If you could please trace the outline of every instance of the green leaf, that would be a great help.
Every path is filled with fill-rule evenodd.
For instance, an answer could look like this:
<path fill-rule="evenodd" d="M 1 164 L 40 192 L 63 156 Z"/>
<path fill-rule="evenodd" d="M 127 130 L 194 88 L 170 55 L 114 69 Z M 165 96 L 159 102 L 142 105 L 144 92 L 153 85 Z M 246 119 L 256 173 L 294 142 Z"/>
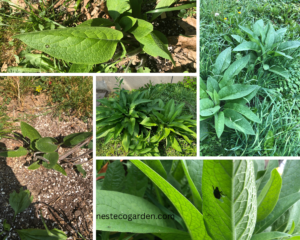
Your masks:
<path fill-rule="evenodd" d="M 118 191 L 119 192 L 123 190 L 124 186 L 125 176 L 125 171 L 122 162 L 118 160 L 116 160 L 109 164 L 107 169 L 102 187 L 102 190 L 114 191 Z"/>
<path fill-rule="evenodd" d="M 300 177 L 298 169 L 299 169 L 300 165 L 300 161 L 290 161 L 290 160 L 286 162 L 282 176 L 282 187 L 279 198 L 281 199 L 282 198 L 290 195 L 291 194 L 296 193 L 300 191 Z M 300 221 L 299 214 L 300 202 L 299 200 L 296 204 L 282 215 L 272 226 L 272 230 L 285 231 L 285 229 L 290 229 L 292 226 L 293 222 L 297 225 L 298 225 Z"/>
<path fill-rule="evenodd" d="M 92 19 L 85 21 L 79 25 L 78 24 L 77 28 L 82 27 L 110 27 L 114 25 L 115 24 L 108 19 L 100 18 L 95 18 L 97 19 Z"/>
<path fill-rule="evenodd" d="M 30 191 L 28 190 L 23 190 L 23 187 L 21 187 L 19 193 L 16 193 L 15 189 L 14 192 L 10 194 L 9 203 L 10 205 L 13 209 L 15 213 L 14 217 L 19 213 L 23 212 L 24 210 L 28 208 L 31 203 L 33 199 L 33 196 L 30 196 Z"/>
<path fill-rule="evenodd" d="M 275 142 L 274 134 L 272 130 L 269 130 L 265 138 L 264 147 L 265 151 L 267 149 L 273 149 Z"/>
<path fill-rule="evenodd" d="M 233 49 L 233 51 L 247 51 L 251 50 L 256 51 L 256 52 L 260 50 L 260 47 L 254 42 L 242 42 L 242 43 L 238 45 L 238 46 Z"/>
<path fill-rule="evenodd" d="M 144 120 L 139 124 L 146 126 L 147 127 L 156 126 L 158 125 L 154 122 L 148 117 L 144 118 Z"/>
<path fill-rule="evenodd" d="M 67 235 L 62 231 L 54 228 L 53 230 L 32 229 L 28 229 L 16 230 L 21 239 L 22 240 L 35 240 L 39 239 L 48 240 L 65 240 L 67 239 Z"/>
<path fill-rule="evenodd" d="M 224 107 L 225 108 L 231 109 L 243 115 L 250 120 L 259 123 L 261 123 L 261 121 L 258 116 L 253 113 L 247 106 L 235 103 L 226 103 Z"/>
<path fill-rule="evenodd" d="M 203 110 L 200 111 L 200 115 L 204 117 L 215 115 L 220 109 L 222 107 L 218 106 L 214 106 L 216 107 L 210 108 Z"/>
<path fill-rule="evenodd" d="M 139 197 L 143 197 L 146 191 L 148 184 L 148 179 L 145 174 L 140 171 L 137 167 L 130 162 L 127 162 L 127 173 L 125 181 L 125 187 L 123 191 L 125 193 Z"/>
<path fill-rule="evenodd" d="M 254 230 L 256 219 L 256 212 L 257 208 L 256 201 L 256 194 L 254 169 L 252 160 L 205 160 L 203 167 L 202 183 L 203 205 L 203 216 L 208 233 L 216 240 L 241 239 L 250 239 Z M 221 196 L 220 199 L 215 197 L 214 192 L 217 186 Z"/>
<path fill-rule="evenodd" d="M 59 158 L 59 154 L 56 152 L 52 152 L 50 153 L 44 154 L 44 156 L 43 157 L 49 160 L 50 163 L 46 165 L 46 163 L 42 165 L 48 169 L 50 169 L 54 167 L 57 163 Z"/>
<path fill-rule="evenodd" d="M 256 234 L 252 236 L 251 240 L 271 240 L 280 238 L 289 237 L 292 235 L 286 233 L 280 232 L 264 232 L 262 233 Z"/>
<path fill-rule="evenodd" d="M 255 234 L 263 231 L 271 225 L 295 203 L 300 200 L 300 192 L 292 194 L 291 194 L 285 197 L 279 199 L 273 211 L 263 220 L 257 223 L 255 229 Z"/>
<path fill-rule="evenodd" d="M 92 64 L 72 64 L 71 69 L 70 67 L 69 73 L 89 73 L 93 66 Z"/>
<path fill-rule="evenodd" d="M 82 166 L 81 164 L 77 164 L 79 165 L 75 165 L 77 170 L 79 170 L 77 171 L 81 173 L 83 178 L 87 177 L 86 176 L 86 172 Z"/>
<path fill-rule="evenodd" d="M 155 10 L 156 9 L 158 9 L 171 6 L 175 1 L 176 3 L 176 0 L 160 0 L 156 6 Z M 152 16 L 151 20 L 150 20 L 151 22 L 159 16 L 162 14 L 160 13 L 154 13 Z"/>
<path fill-rule="evenodd" d="M 277 49 L 279 51 L 284 51 L 289 49 L 298 48 L 300 45 L 300 41 L 286 41 L 288 42 L 284 42 L 280 44 L 279 45 Z"/>
<path fill-rule="evenodd" d="M 221 101 L 224 100 L 232 100 L 244 97 L 245 96 L 246 96 L 255 90 L 256 90 L 257 86 L 255 85 L 233 84 L 235 85 L 233 85 L 227 86 L 222 88 L 218 93 Z"/>
<path fill-rule="evenodd" d="M 160 32 L 156 30 L 155 30 L 150 33 L 144 37 L 140 38 L 136 36 L 135 36 L 138 41 L 144 45 L 143 50 L 148 54 L 155 57 L 159 56 L 172 61 L 173 65 L 175 65 L 175 63 L 168 49 L 168 40 L 165 35 Z"/>
<path fill-rule="evenodd" d="M 215 125 L 215 127 L 218 138 L 220 138 L 224 130 L 225 125 L 225 121 L 224 112 L 220 111 L 220 112 L 214 115 Z"/>
<path fill-rule="evenodd" d="M 207 90 L 211 92 L 214 92 L 215 89 L 217 93 L 218 92 L 219 92 L 220 89 L 219 84 L 214 78 L 210 77 L 208 77 L 207 82 Z"/>
<path fill-rule="evenodd" d="M 273 169 L 269 180 L 260 193 L 260 194 L 257 199 L 257 203 L 258 207 L 257 212 L 257 222 L 261 221 L 267 217 L 273 210 L 274 209 L 279 197 L 280 192 L 282 183 L 282 180 L 280 175 L 277 170 L 278 169 Z"/>
<path fill-rule="evenodd" d="M 193 204 L 180 193 L 174 187 L 158 174 L 142 162 L 138 160 L 131 160 L 131 162 L 137 166 L 141 171 L 145 173 L 147 177 L 151 179 L 156 185 L 166 196 L 170 200 L 177 210 L 185 222 L 191 236 L 192 240 L 208 240 L 212 239 L 207 234 L 202 215 Z"/>
<path fill-rule="evenodd" d="M 30 170 L 35 170 L 39 168 L 40 166 L 39 161 L 37 161 L 33 163 L 29 166 L 28 167 L 27 169 Z"/>
<path fill-rule="evenodd" d="M 19 39 L 31 47 L 44 52 L 56 58 L 64 60 L 68 62 L 80 64 L 94 64 L 106 62 L 111 59 L 116 50 L 117 44 L 123 36 L 121 32 L 113 29 L 100 27 L 89 27 L 83 28 L 68 28 L 52 30 L 48 30 L 36 32 L 21 34 L 13 37 Z"/>
<path fill-rule="evenodd" d="M 289 72 L 285 69 L 279 66 L 272 66 L 272 67 L 267 70 L 271 72 L 272 72 L 281 76 L 285 78 L 285 79 L 289 79 Z"/>
<path fill-rule="evenodd" d="M 130 0 L 130 4 L 132 11 L 132 13 L 133 17 L 137 18 L 141 18 L 141 10 L 142 4 L 143 2 L 139 0 Z"/>
<path fill-rule="evenodd" d="M 208 98 L 203 98 L 205 99 L 201 99 L 200 102 L 200 112 L 205 110 L 208 109 L 213 108 L 214 106 L 214 105 L 213 101 Z"/>
<path fill-rule="evenodd" d="M 162 177 L 165 179 L 167 179 L 167 173 L 163 165 L 162 164 L 161 160 L 145 160 L 144 163 L 148 165 L 148 166 Z"/>
<path fill-rule="evenodd" d="M 128 32 L 132 33 L 137 39 L 140 38 L 142 38 L 146 36 L 152 32 L 153 30 L 153 25 L 150 23 L 146 21 L 141 19 L 137 19 L 137 22 Z"/>
<path fill-rule="evenodd" d="M 130 6 L 129 1 L 119 0 L 107 0 L 106 3 L 106 4 L 109 14 L 114 20 L 115 21 L 121 14 L 130 9 Z"/>
<path fill-rule="evenodd" d="M 17 150 L 11 151 L 0 152 L 0 156 L 5 157 L 19 157 L 27 155 L 28 151 L 23 147 L 19 147 Z"/>
<path fill-rule="evenodd" d="M 193 202 L 196 208 L 201 212 L 202 210 L 202 199 L 199 192 L 198 191 L 193 181 L 193 180 L 190 175 L 186 160 L 181 160 L 182 167 L 185 175 L 188 181 L 188 183 L 190 187 L 192 194 L 193 198 Z"/>
<path fill-rule="evenodd" d="M 271 49 L 273 44 L 274 44 L 275 38 L 275 31 L 272 24 L 270 23 L 269 22 L 269 27 L 267 35 L 265 41 L 265 50 Z"/>
<path fill-rule="evenodd" d="M 7 222 L 6 218 L 5 220 L 4 218 L 3 227 L 3 231 L 10 231 L 11 227 L 12 226 L 8 223 Z M 1 232 L 0 234 L 1 236 L 3 232 Z"/>
<path fill-rule="evenodd" d="M 58 164 L 57 164 L 52 168 L 55 170 L 66 176 L 67 176 L 67 174 L 64 169 L 63 167 L 62 169 L 62 166 Z M 43 167 L 45 163 L 46 162 L 43 162 Z"/>
<path fill-rule="evenodd" d="M 277 56 L 282 56 L 289 59 L 293 59 L 294 58 L 284 53 L 279 51 L 275 51 L 274 54 L 275 58 Z"/>
<path fill-rule="evenodd" d="M 40 139 L 36 141 L 36 145 L 35 145 L 38 150 L 42 152 L 48 153 L 56 151 L 57 147 L 58 146 L 53 143 L 57 143 L 57 140 L 53 138 L 49 137 L 44 137 L 46 138 L 40 138 Z"/>
<path fill-rule="evenodd" d="M 266 171 L 264 175 L 261 179 L 262 180 L 257 183 L 257 194 L 258 196 L 266 184 L 269 180 L 271 176 L 271 173 L 273 169 L 279 167 L 279 165 L 278 160 L 269 160 Z"/>
<path fill-rule="evenodd" d="M 189 171 L 189 173 L 197 189 L 201 196 L 202 196 L 202 176 L 203 170 L 203 160 L 198 160 L 196 161 L 186 161 L 187 166 Z"/>
<path fill-rule="evenodd" d="M 229 66 L 229 67 L 224 73 L 224 75 L 222 79 L 219 84 L 220 88 L 222 88 L 233 83 L 233 77 L 240 73 L 240 72 L 248 63 L 250 59 L 250 55 L 249 54 L 244 57 L 238 60 L 237 60 Z"/>
<path fill-rule="evenodd" d="M 224 111 L 225 121 L 225 125 L 230 128 L 243 132 L 244 134 L 255 135 L 255 133 L 252 128 L 250 124 L 242 115 L 238 113 L 233 110 L 229 109 L 225 109 Z"/>
<path fill-rule="evenodd" d="M 88 138 L 92 136 L 92 132 L 79 132 L 81 133 L 76 133 L 68 135 L 69 136 L 64 137 L 63 141 L 63 145 L 66 146 L 74 146 L 82 142 Z"/>
<path fill-rule="evenodd" d="M 24 122 L 21 122 L 21 130 L 22 134 L 24 137 L 28 137 L 31 141 L 35 141 L 33 140 L 37 139 L 41 138 L 41 136 L 37 130 L 30 125 Z"/>
<path fill-rule="evenodd" d="M 122 28 L 124 32 L 126 32 L 135 25 L 135 24 L 137 20 L 137 19 L 130 16 L 124 16 L 124 18 L 123 16 L 119 22 L 119 24 Z"/>
<path fill-rule="evenodd" d="M 146 216 L 156 216 L 163 214 L 160 209 L 153 205 L 153 204 L 142 198 L 127 194 L 112 191 L 96 190 L 96 212 L 97 216 L 96 223 L 96 229 L 101 231 L 120 232 L 147 233 L 151 233 L 170 234 L 175 233 L 179 235 L 184 239 L 188 239 L 188 233 L 175 229 L 175 225 L 173 221 L 169 219 L 150 219 L 145 217 Z M 120 219 L 107 219 L 106 216 L 111 214 L 116 214 L 122 218 Z M 137 216 L 138 215 L 144 215 L 144 218 L 143 220 L 142 217 L 134 218 L 133 215 Z"/>
<path fill-rule="evenodd" d="M 229 47 L 227 48 L 219 54 L 216 60 L 214 67 L 213 72 L 215 75 L 219 75 L 228 68 L 231 62 L 231 47 Z"/>
<path fill-rule="evenodd" d="M 131 135 L 127 132 L 129 131 L 125 130 L 122 136 L 122 144 L 126 152 L 128 152 L 131 140 Z"/>

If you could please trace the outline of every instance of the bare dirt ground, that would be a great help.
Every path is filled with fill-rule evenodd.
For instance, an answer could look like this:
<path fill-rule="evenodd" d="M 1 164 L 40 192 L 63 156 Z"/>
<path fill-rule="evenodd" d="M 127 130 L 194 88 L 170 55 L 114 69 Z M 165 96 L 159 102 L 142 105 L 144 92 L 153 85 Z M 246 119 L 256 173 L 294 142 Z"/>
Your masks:
<path fill-rule="evenodd" d="M 116 65 L 118 72 L 124 72 L 130 62 L 130 69 L 133 73 L 140 67 L 147 67 L 151 69 L 151 72 L 158 72 L 162 73 L 167 72 L 182 72 L 186 71 L 191 72 L 196 72 L 196 47 L 197 43 L 196 34 L 196 24 L 197 20 L 195 16 L 189 17 L 186 19 L 178 19 L 177 15 L 180 12 L 178 11 L 164 13 L 153 22 L 154 30 L 158 30 L 167 36 L 169 44 L 169 49 L 176 64 L 174 67 L 171 61 L 158 57 L 153 57 L 146 54 L 141 54 L 126 58 Z M 102 0 L 84 0 L 80 10 L 80 15 L 79 22 L 74 23 L 68 27 L 70 27 L 78 25 L 87 20 L 98 18 L 110 19 L 106 5 L 106 1 Z M 19 66 L 14 56 L 19 54 L 25 48 L 23 43 L 20 48 L 11 47 L 8 43 L 13 41 L 12 35 L 8 34 L 3 37 L 2 53 L 7 56 L 0 61 L 1 72 L 7 71 L 7 67 L 14 66 Z M 60 19 L 56 20 L 58 23 L 63 24 L 63 21 L 72 17 L 75 13 L 74 5 L 76 1 L 70 1 L 66 7 L 65 0 L 60 0 L 53 7 L 56 12 L 66 12 Z M 144 4 L 143 9 L 144 12 L 155 8 L 155 3 Z M 21 7 L 26 8 L 25 0 L 12 0 Z M 32 7 L 39 10 L 39 4 L 33 1 Z"/>
<path fill-rule="evenodd" d="M 93 186 L 92 182 L 93 164 L 93 160 L 91 155 L 87 155 L 81 158 L 80 162 L 86 162 L 83 167 L 87 173 L 86 178 L 83 178 L 81 174 L 75 171 L 71 163 L 61 163 L 67 173 L 67 177 L 54 170 L 49 170 L 42 167 L 34 171 L 27 170 L 27 167 L 32 160 L 31 156 L 27 156 L 16 158 L 0 158 L 0 233 L 4 219 L 11 223 L 13 218 L 14 211 L 9 205 L 9 194 L 16 190 L 18 193 L 21 186 L 29 190 L 34 198 L 30 207 L 23 212 L 17 215 L 16 219 L 12 225 L 12 229 L 36 228 L 45 229 L 39 215 L 40 209 L 42 210 L 43 216 L 49 229 L 57 228 L 64 231 L 69 237 L 68 239 L 83 239 L 76 233 L 78 232 L 87 239 L 92 239 L 93 200 Z M 12 119 L 22 119 L 37 129 L 43 137 L 53 137 L 60 141 L 63 137 L 72 133 L 91 131 L 92 127 L 92 119 L 85 123 L 78 119 L 73 117 L 63 116 L 63 120 L 59 121 L 57 117 L 52 117 L 51 108 L 46 106 L 46 96 L 42 94 L 38 96 L 30 95 L 23 98 L 22 105 L 15 100 L 10 103 L 8 107 Z M 0 139 L 0 151 L 8 149 L 14 149 L 24 144 L 20 141 L 9 139 Z M 20 239 L 16 233 L 11 231 L 8 239 Z M 86 150 L 84 149 L 74 153 L 71 157 L 75 157 L 83 154 Z M 60 148 L 59 155 L 70 149 L 64 149 Z M 15 124 L 19 124 L 18 120 Z"/>

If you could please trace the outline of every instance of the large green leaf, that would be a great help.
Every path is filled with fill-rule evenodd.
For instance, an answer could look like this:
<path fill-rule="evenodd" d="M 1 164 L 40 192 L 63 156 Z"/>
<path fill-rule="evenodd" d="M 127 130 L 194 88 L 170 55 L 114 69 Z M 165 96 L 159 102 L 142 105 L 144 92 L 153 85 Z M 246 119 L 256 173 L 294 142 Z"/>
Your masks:
<path fill-rule="evenodd" d="M 0 156 L 5 157 L 18 157 L 27 155 L 28 151 L 23 147 L 19 147 L 17 150 L 11 151 L 0 152 Z"/>
<path fill-rule="evenodd" d="M 110 16 L 115 20 L 123 13 L 131 8 L 130 7 L 129 1 L 119 0 L 107 0 L 106 3 L 107 8 Z"/>
<path fill-rule="evenodd" d="M 52 30 L 48 30 L 36 32 L 21 34 L 13 37 L 19 39 L 31 47 L 44 52 L 56 58 L 65 60 L 72 63 L 83 64 L 96 64 L 105 62 L 112 58 L 118 43 L 123 36 L 121 32 L 113 29 L 101 27 L 84 27 L 80 28 L 68 28 Z"/>
<path fill-rule="evenodd" d="M 68 238 L 66 234 L 62 231 L 54 228 L 53 230 L 34 229 L 28 229 L 16 230 L 21 239 L 22 240 L 36 240 L 40 239 L 47 240 L 65 240 Z"/>
<path fill-rule="evenodd" d="M 102 190 L 117 191 L 122 191 L 124 186 L 125 174 L 125 170 L 124 170 L 122 162 L 118 160 L 116 160 L 112 162 L 114 163 L 109 164 L 107 169 L 102 187 Z"/>
<path fill-rule="evenodd" d="M 144 45 L 143 50 L 148 54 L 155 57 L 159 56 L 172 61 L 173 65 L 175 65 L 175 63 L 168 49 L 168 40 L 165 35 L 160 32 L 156 30 L 155 30 L 150 33 L 144 37 L 140 38 L 140 37 L 135 36 L 138 41 Z"/>
<path fill-rule="evenodd" d="M 151 179 L 157 186 L 167 197 L 172 203 L 175 207 L 185 222 L 191 236 L 192 240 L 207 240 L 211 239 L 207 234 L 202 215 L 193 204 L 180 193 L 174 187 L 158 174 L 141 161 L 137 160 L 131 160 L 131 162 L 137 166 L 141 171 L 145 173 L 147 177 Z"/>
<path fill-rule="evenodd" d="M 70 67 L 69 73 L 89 73 L 93 66 L 92 64 L 74 64 L 76 63 L 72 64 L 71 69 Z"/>
<path fill-rule="evenodd" d="M 282 175 L 282 190 L 281 190 L 279 198 L 282 198 L 290 195 L 291 194 L 296 193 L 300 191 L 300 176 L 299 174 L 300 162 L 299 160 L 291 161 L 293 160 L 288 160 L 285 165 L 284 167 L 284 171 Z M 276 231 L 283 231 L 287 228 L 288 229 L 290 229 L 292 225 L 293 220 L 296 226 L 299 224 L 300 220 L 300 201 L 299 201 L 290 209 L 272 225 L 272 229 Z"/>
<path fill-rule="evenodd" d="M 288 42 L 284 42 L 280 44 L 279 45 L 277 50 L 280 51 L 284 51 L 289 49 L 298 48 L 300 45 L 300 41 L 286 41 Z"/>
<path fill-rule="evenodd" d="M 224 107 L 225 108 L 233 109 L 234 110 L 239 113 L 243 115 L 250 120 L 259 123 L 261 123 L 261 121 L 258 116 L 251 111 L 247 106 L 235 103 L 226 103 Z"/>
<path fill-rule="evenodd" d="M 137 19 L 137 22 L 128 32 L 132 33 L 136 38 L 142 38 L 146 36 L 152 32 L 153 30 L 153 25 L 150 23 L 146 21 L 141 19 Z"/>
<path fill-rule="evenodd" d="M 271 172 L 271 177 L 260 193 L 260 194 L 257 199 L 257 203 L 258 207 L 257 212 L 257 222 L 261 221 L 267 217 L 273 210 L 278 200 L 281 188 L 282 182 L 281 176 L 280 175 L 277 170 L 278 169 L 273 169 L 272 174 Z"/>
<path fill-rule="evenodd" d="M 240 131 L 246 134 L 253 135 L 255 135 L 255 133 L 252 128 L 250 124 L 242 115 L 238 113 L 233 110 L 229 109 L 225 109 L 224 111 L 225 121 L 225 125 L 230 128 Z"/>
<path fill-rule="evenodd" d="M 220 74 L 228 68 L 231 62 L 231 47 L 229 47 L 227 48 L 219 54 L 216 60 L 213 71 L 215 75 L 219 75 Z"/>
<path fill-rule="evenodd" d="M 203 216 L 207 230 L 213 240 L 225 240 L 236 239 L 243 240 L 250 239 L 254 230 L 256 219 L 256 212 L 257 208 L 254 169 L 252 160 L 205 160 L 203 167 L 202 185 L 203 203 Z M 216 188 L 221 191 L 219 200 L 215 195 Z"/>
<path fill-rule="evenodd" d="M 200 195 L 200 192 L 198 191 L 194 182 L 190 175 L 186 160 L 181 160 L 182 167 L 183 169 L 192 193 L 193 198 L 193 202 L 194 204 L 201 213 L 202 210 L 202 199 Z"/>
<path fill-rule="evenodd" d="M 254 42 L 242 42 L 242 43 L 238 45 L 238 46 L 233 49 L 233 51 L 250 51 L 248 50 L 259 51 L 260 49 L 260 47 Z"/>
<path fill-rule="evenodd" d="M 30 125 L 24 122 L 21 122 L 21 130 L 22 134 L 24 137 L 28 137 L 31 141 L 35 141 L 33 140 L 37 139 L 41 138 L 41 136 L 37 130 Z"/>
<path fill-rule="evenodd" d="M 259 197 L 260 193 L 269 180 L 271 176 L 271 173 L 273 169 L 279 167 L 279 165 L 278 160 L 269 160 L 268 163 L 265 174 L 263 176 L 261 179 L 262 180 L 257 181 L 256 185 L 257 187 L 257 194 Z"/>
<path fill-rule="evenodd" d="M 197 189 L 201 196 L 202 194 L 202 178 L 203 160 L 187 160 L 186 162 L 189 172 L 190 176 L 194 183 Z"/>
<path fill-rule="evenodd" d="M 160 160 L 145 160 L 144 164 L 145 163 L 146 164 L 157 173 L 162 177 L 165 179 L 167 179 L 167 173 L 165 169 Z"/>
<path fill-rule="evenodd" d="M 272 72 L 281 76 L 285 78 L 285 79 L 289 79 L 289 72 L 285 69 L 279 66 L 272 66 L 272 67 L 267 70 L 271 72 Z"/>
<path fill-rule="evenodd" d="M 87 139 L 87 138 L 92 136 L 92 132 L 80 132 L 82 133 L 77 133 L 71 134 L 65 137 L 64 136 L 63 142 L 65 146 L 74 146 L 82 142 Z"/>
<path fill-rule="evenodd" d="M 215 107 L 202 110 L 200 110 L 200 115 L 204 117 L 215 115 L 220 109 L 222 107 L 218 106 L 215 106 Z"/>
<path fill-rule="evenodd" d="M 175 223 L 169 219 L 159 219 L 156 217 L 163 214 L 160 209 L 153 205 L 153 204 L 142 198 L 127 194 L 112 191 L 96 190 L 96 212 L 97 216 L 96 223 L 96 230 L 106 231 L 110 231 L 142 233 L 151 233 L 170 234 L 175 233 L 181 236 L 183 240 L 189 239 L 189 233 L 175 229 Z M 116 219 L 111 218 L 108 216 L 114 215 L 120 216 Z M 149 219 L 149 216 L 155 216 L 157 219 Z"/>
<path fill-rule="evenodd" d="M 28 190 L 23 190 L 23 187 L 21 187 L 19 193 L 16 193 L 16 191 L 10 194 L 9 203 L 10 205 L 13 209 L 15 213 L 14 217 L 15 216 L 19 213 L 23 212 L 26 208 L 28 208 L 31 203 L 33 199 L 33 196 L 30 196 L 30 191 Z"/>
<path fill-rule="evenodd" d="M 221 89 L 218 94 L 219 94 L 220 100 L 232 100 L 236 99 L 241 98 L 249 94 L 255 90 L 256 90 L 257 86 L 255 85 L 233 84 L 235 85 L 233 85 L 227 86 Z"/>
<path fill-rule="evenodd" d="M 259 233 L 263 231 L 270 226 L 281 216 L 294 204 L 299 200 L 300 200 L 300 192 L 298 192 L 279 199 L 273 211 L 265 219 L 261 221 L 256 223 L 255 232 L 255 234 Z"/>
<path fill-rule="evenodd" d="M 220 111 L 220 112 L 214 115 L 215 124 L 215 128 L 218 138 L 220 138 L 224 130 L 225 124 L 225 119 L 224 112 Z"/>
<path fill-rule="evenodd" d="M 100 18 L 95 18 L 97 19 L 92 19 L 85 21 L 79 25 L 78 24 L 77 28 L 82 27 L 109 27 L 114 25 L 114 23 L 108 19 Z"/>
<path fill-rule="evenodd" d="M 136 24 L 137 20 L 137 19 L 130 16 L 124 16 L 124 18 L 123 16 L 119 22 L 120 27 L 121 26 L 123 31 L 126 32 L 130 29 Z"/>
<path fill-rule="evenodd" d="M 239 73 L 248 63 L 250 59 L 250 55 L 249 54 L 244 57 L 238 60 L 237 60 L 229 66 L 227 70 L 224 73 L 224 75 L 220 83 L 219 84 L 220 88 L 222 88 L 233 83 L 233 77 Z"/>
<path fill-rule="evenodd" d="M 127 162 L 127 173 L 125 181 L 125 187 L 123 191 L 123 192 L 129 194 L 139 197 L 143 197 L 146 191 L 148 184 L 148 179 L 145 174 L 140 171 L 137 167 L 130 162 Z"/>
<path fill-rule="evenodd" d="M 56 151 L 57 147 L 58 146 L 53 143 L 57 143 L 57 140 L 53 138 L 49 137 L 44 137 L 46 138 L 41 138 L 38 140 L 37 140 L 35 145 L 38 150 L 42 152 L 48 153 Z"/>

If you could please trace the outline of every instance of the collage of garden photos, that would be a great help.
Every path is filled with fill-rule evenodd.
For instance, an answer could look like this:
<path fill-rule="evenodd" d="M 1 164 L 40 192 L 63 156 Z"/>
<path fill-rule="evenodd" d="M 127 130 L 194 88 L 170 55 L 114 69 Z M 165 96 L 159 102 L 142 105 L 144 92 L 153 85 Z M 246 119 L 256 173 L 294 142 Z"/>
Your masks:
<path fill-rule="evenodd" d="M 0 0 L 0 240 L 295 240 L 300 239 L 300 0 L 12 0 Z"/>

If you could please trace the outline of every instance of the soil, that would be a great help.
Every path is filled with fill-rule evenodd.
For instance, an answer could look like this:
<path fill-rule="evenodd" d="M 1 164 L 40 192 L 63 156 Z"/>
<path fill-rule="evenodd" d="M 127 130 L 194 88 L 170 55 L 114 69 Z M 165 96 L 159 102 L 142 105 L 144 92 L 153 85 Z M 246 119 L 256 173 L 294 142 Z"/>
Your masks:
<path fill-rule="evenodd" d="M 146 54 L 140 54 L 136 56 L 126 58 L 116 65 L 118 72 L 124 72 L 128 65 L 131 72 L 136 72 L 139 67 L 148 67 L 153 72 L 158 72 L 162 73 L 167 72 L 182 72 L 186 71 L 191 72 L 196 72 L 197 65 L 196 64 L 196 47 L 197 43 L 196 34 L 196 23 L 197 19 L 193 16 L 186 19 L 181 19 L 177 16 L 180 11 L 176 11 L 172 12 L 168 12 L 155 19 L 153 23 L 154 29 L 160 31 L 168 37 L 169 47 L 168 47 L 176 64 L 174 67 L 172 62 L 160 57 L 153 57 Z M 95 0 L 86 8 L 88 1 L 84 0 L 81 9 L 81 15 L 78 22 L 75 23 L 78 24 L 90 19 L 101 18 L 110 19 L 106 5 L 106 1 L 102 0 Z M 60 0 L 54 7 L 56 12 L 65 12 L 59 23 L 63 24 L 63 21 L 73 17 L 75 12 L 74 9 L 75 1 L 66 7 L 64 5 L 65 0 Z M 9 66 L 17 66 L 17 62 L 11 60 L 17 54 L 12 48 L 10 56 L 5 59 L 11 59 L 8 61 L 0 62 L 1 71 L 5 72 Z M 143 5 L 142 13 L 154 9 L 156 4 L 152 1 L 149 3 Z M 25 5 L 23 0 L 13 0 L 21 5 Z M 66 24 L 75 27 L 74 22 L 73 22 Z M 9 36 L 7 42 L 12 41 L 11 35 Z M 33 4 L 34 8 L 38 9 L 38 4 Z M 187 26 L 193 31 L 187 30 Z M 148 15 L 149 19 L 151 16 L 149 13 Z M 184 37 L 186 36 L 193 36 L 191 37 Z"/>
<path fill-rule="evenodd" d="M 83 239 L 76 233 L 78 232 L 86 239 L 93 239 L 93 186 L 92 182 L 93 164 L 93 160 L 91 155 L 86 155 L 80 159 L 87 174 L 85 179 L 79 172 L 74 171 L 72 163 L 60 163 L 68 174 L 65 176 L 56 171 L 46 169 L 42 166 L 38 169 L 34 171 L 28 170 L 27 167 L 32 161 L 32 156 L 27 156 L 16 158 L 6 158 L 0 157 L 0 232 L 2 231 L 4 218 L 11 224 L 12 229 L 9 234 L 8 240 L 13 239 L 20 239 L 17 234 L 13 229 L 19 229 L 36 228 L 45 229 L 39 215 L 41 209 L 44 218 L 49 229 L 57 228 L 65 232 L 69 239 Z M 21 118 L 28 123 L 37 129 L 43 137 L 47 136 L 62 140 L 64 136 L 74 133 L 92 130 L 92 121 L 91 119 L 86 123 L 72 116 L 62 116 L 62 121 L 52 115 L 51 110 L 46 105 L 46 96 L 42 94 L 38 96 L 31 95 L 25 96 L 19 104 L 17 100 L 11 101 L 8 107 L 12 120 Z M 14 212 L 9 203 L 9 195 L 14 191 L 19 192 L 21 187 L 29 190 L 34 198 L 32 204 L 23 212 L 17 215 L 16 220 L 12 223 Z M 21 141 L 10 139 L 0 139 L 0 151 L 11 150 L 24 145 Z M 75 157 L 81 155 L 87 150 L 81 149 L 70 156 Z M 60 148 L 59 155 L 70 149 Z M 14 124 L 18 125 L 19 121 Z"/>

